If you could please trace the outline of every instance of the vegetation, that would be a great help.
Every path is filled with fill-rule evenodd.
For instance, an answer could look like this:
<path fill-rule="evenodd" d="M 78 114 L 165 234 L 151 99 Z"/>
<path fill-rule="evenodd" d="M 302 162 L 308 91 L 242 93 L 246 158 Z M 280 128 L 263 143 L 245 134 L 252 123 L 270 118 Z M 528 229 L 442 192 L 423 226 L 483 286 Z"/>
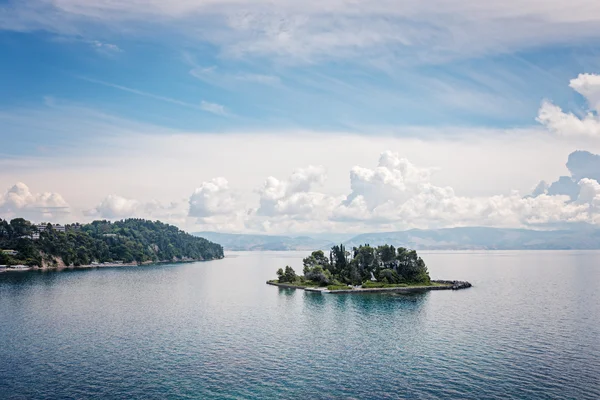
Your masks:
<path fill-rule="evenodd" d="M 280 283 L 293 283 L 300 284 L 304 281 L 304 286 L 325 286 L 334 290 L 347 289 L 349 285 L 359 285 L 372 288 L 412 286 L 419 285 L 430 285 L 431 281 L 426 265 L 414 250 L 386 245 L 375 247 L 364 245 L 352 248 L 352 252 L 348 252 L 343 245 L 333 246 L 328 258 L 323 251 L 315 251 L 303 260 L 303 276 L 297 276 L 294 270 L 288 266 L 284 270 L 280 268 L 277 273 Z"/>
<path fill-rule="evenodd" d="M 351 290 L 354 288 L 351 286 L 345 285 L 341 285 L 337 284 L 339 285 L 328 285 L 327 288 L 329 290 Z"/>
<path fill-rule="evenodd" d="M 0 252 L 0 264 L 12 265 L 19 264 L 34 266 L 42 266 L 42 264 L 56 264 L 59 258 L 67 265 L 85 265 L 95 262 L 101 263 L 121 261 L 125 263 L 136 262 L 140 263 L 147 262 L 183 260 L 206 260 L 223 258 L 223 250 L 221 246 L 204 239 L 190 235 L 171 225 L 140 219 L 129 219 L 116 222 L 98 221 L 83 225 L 68 225 L 65 232 L 59 232 L 50 224 L 40 233 L 36 226 L 21 218 L 9 221 L 0 219 L 0 249 L 12 249 L 18 251 L 17 255 L 13 256 Z M 39 234 L 39 238 L 34 240 L 35 234 Z"/>

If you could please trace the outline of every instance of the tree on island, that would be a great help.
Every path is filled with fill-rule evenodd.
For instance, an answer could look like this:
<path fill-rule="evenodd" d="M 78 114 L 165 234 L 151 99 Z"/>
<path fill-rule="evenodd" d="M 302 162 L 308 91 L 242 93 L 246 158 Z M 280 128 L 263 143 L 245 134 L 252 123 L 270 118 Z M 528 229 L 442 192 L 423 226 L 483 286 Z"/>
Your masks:
<path fill-rule="evenodd" d="M 360 285 L 372 281 L 374 277 L 380 284 L 396 285 L 401 284 L 421 284 L 426 285 L 430 284 L 430 277 L 424 261 L 418 256 L 416 251 L 401 247 L 397 248 L 389 245 L 373 247 L 367 244 L 353 248 L 351 253 L 347 251 L 343 245 L 333 246 L 327 258 L 322 250 L 312 252 L 310 256 L 303 259 L 303 276 L 296 276 L 295 271 L 288 265 L 285 270 L 280 268 L 278 272 L 279 282 L 324 286 L 333 285 Z"/>
<path fill-rule="evenodd" d="M 286 266 L 285 271 L 284 270 L 280 268 L 277 272 L 277 274 L 279 278 L 279 282 L 284 283 L 286 282 L 291 283 L 295 282 L 297 280 L 297 276 L 294 270 L 290 266 Z"/>

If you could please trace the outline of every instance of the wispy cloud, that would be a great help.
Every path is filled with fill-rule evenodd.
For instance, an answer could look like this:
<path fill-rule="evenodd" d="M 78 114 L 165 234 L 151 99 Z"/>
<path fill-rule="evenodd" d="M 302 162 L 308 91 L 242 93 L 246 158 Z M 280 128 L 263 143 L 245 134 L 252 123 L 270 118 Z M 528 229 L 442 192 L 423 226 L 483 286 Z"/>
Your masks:
<path fill-rule="evenodd" d="M 204 111 L 218 115 L 223 116 L 229 115 L 228 114 L 224 106 L 219 104 L 215 103 L 208 102 L 203 100 L 200 105 L 200 108 Z"/>
<path fill-rule="evenodd" d="M 248 72 L 229 72 L 221 70 L 216 66 L 205 67 L 196 65 L 191 59 L 189 56 L 185 58 L 195 67 L 189 71 L 190 75 L 210 85 L 226 88 L 236 88 L 243 83 L 257 84 L 276 87 L 281 85 L 281 80 L 279 76 L 268 74 L 264 74 Z"/>
<path fill-rule="evenodd" d="M 352 59 L 357 62 L 380 63 L 390 59 L 405 63 L 439 62 L 444 60 L 489 54 L 508 53 L 532 47 L 576 42 L 600 37 L 600 3 L 594 0 L 548 0 L 542 4 L 537 0 L 510 0 L 499 2 L 474 2 L 467 0 L 404 1 L 400 3 L 387 0 L 359 1 L 336 1 L 272 2 L 268 0 L 241 0 L 203 1 L 173 0 L 166 6 L 164 2 L 154 1 L 141 3 L 137 0 L 124 0 L 117 2 L 91 2 L 87 0 L 63 0 L 59 1 L 33 0 L 26 2 L 14 0 L 0 14 L 0 27 L 21 31 L 41 29 L 70 34 L 94 31 L 102 25 L 118 30 L 123 29 L 151 34 L 150 23 L 163 22 L 167 29 L 185 34 L 190 39 L 218 46 L 224 54 L 236 57 L 270 57 L 288 63 L 313 63 L 321 60 Z"/>
<path fill-rule="evenodd" d="M 88 42 L 92 48 L 101 53 L 107 54 L 111 54 L 120 53 L 124 51 L 120 48 L 120 47 L 115 44 L 110 43 L 102 42 L 98 40 L 93 40 Z"/>
<path fill-rule="evenodd" d="M 223 116 L 228 115 L 224 106 L 214 103 L 207 102 L 202 100 L 200 104 L 195 104 L 164 96 L 155 94 L 129 87 L 86 77 L 80 77 L 80 79 L 93 83 L 113 88 L 130 93 L 149 98 L 178 105 L 185 107 L 199 110 Z"/>

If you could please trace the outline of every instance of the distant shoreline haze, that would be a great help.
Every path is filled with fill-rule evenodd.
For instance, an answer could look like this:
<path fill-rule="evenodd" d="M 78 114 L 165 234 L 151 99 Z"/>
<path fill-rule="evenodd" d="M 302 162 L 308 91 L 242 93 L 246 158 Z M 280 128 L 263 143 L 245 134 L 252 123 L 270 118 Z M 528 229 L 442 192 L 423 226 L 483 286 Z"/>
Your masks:
<path fill-rule="evenodd" d="M 477 227 L 460 227 L 430 230 L 413 229 L 404 231 L 359 234 L 355 235 L 339 233 L 295 236 L 289 235 L 234 234 L 205 231 L 192 234 L 220 244 L 227 251 L 263 251 L 312 250 L 317 249 L 328 250 L 334 245 L 342 243 L 349 248 L 366 244 L 378 246 L 388 243 L 394 243 L 401 246 L 418 250 L 587 250 L 600 249 L 600 230 L 592 227 L 575 230 L 556 230 L 544 231 L 520 229 Z"/>

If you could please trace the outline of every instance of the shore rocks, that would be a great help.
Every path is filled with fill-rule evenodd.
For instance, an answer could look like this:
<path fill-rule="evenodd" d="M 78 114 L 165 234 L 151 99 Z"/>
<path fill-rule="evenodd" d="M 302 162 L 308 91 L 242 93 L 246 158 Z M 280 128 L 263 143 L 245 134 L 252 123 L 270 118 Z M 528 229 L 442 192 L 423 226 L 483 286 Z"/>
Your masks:
<path fill-rule="evenodd" d="M 453 280 L 455 281 L 445 280 L 432 280 L 432 282 L 437 283 L 443 284 L 452 285 L 451 289 L 453 290 L 457 290 L 464 289 L 472 287 L 472 286 L 469 282 L 465 281 L 461 281 Z"/>

